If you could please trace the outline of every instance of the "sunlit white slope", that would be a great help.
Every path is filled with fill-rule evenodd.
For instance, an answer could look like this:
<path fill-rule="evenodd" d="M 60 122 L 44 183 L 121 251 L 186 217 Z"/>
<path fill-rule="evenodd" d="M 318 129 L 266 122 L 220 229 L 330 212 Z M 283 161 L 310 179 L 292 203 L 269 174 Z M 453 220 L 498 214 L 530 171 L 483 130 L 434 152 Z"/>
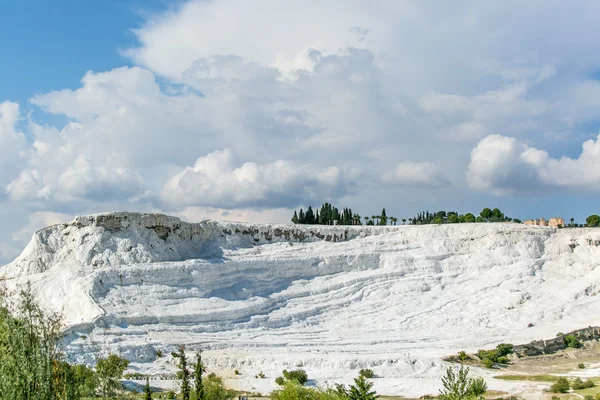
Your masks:
<path fill-rule="evenodd" d="M 152 373 L 172 372 L 175 364 L 168 354 L 183 343 L 190 352 L 203 348 L 208 367 L 230 378 L 229 383 L 240 388 L 265 392 L 274 387 L 274 379 L 282 369 L 300 366 L 320 383 L 346 381 L 362 367 L 372 368 L 380 378 L 374 381 L 382 393 L 413 395 L 436 392 L 444 367 L 439 357 L 460 350 L 473 350 L 503 341 L 520 342 L 552 336 L 557 332 L 600 324 L 600 267 L 600 230 L 529 227 L 517 224 L 465 224 L 432 226 L 360 227 L 284 226 L 228 223 L 207 221 L 191 225 L 163 215 L 118 213 L 76 218 L 72 223 L 51 227 L 37 233 L 21 257 L 0 270 L 11 286 L 29 279 L 41 301 L 50 308 L 63 309 L 70 331 L 66 348 L 76 361 L 93 362 L 96 353 L 118 352 L 133 360 L 133 368 Z M 253 379 L 262 370 L 268 379 Z M 158 348 L 168 356 L 156 358 Z M 243 375 L 232 375 L 235 368 Z"/>

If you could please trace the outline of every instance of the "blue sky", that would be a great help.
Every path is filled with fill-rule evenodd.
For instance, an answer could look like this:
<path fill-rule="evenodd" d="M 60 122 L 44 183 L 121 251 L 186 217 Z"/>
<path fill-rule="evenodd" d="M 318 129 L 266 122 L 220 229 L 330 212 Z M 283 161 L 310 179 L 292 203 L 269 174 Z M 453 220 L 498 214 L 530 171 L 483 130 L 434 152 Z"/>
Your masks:
<path fill-rule="evenodd" d="M 532 1 L 515 8 L 513 3 L 462 0 L 450 3 L 347 0 L 314 1 L 238 0 L 13 1 L 0 1 L 0 210 L 0 263 L 16 256 L 36 229 L 87 213 L 122 210 L 166 212 L 190 220 L 212 218 L 287 223 L 293 209 L 328 201 L 370 216 L 385 206 L 389 214 L 407 218 L 424 209 L 472 212 L 495 206 L 520 219 L 559 216 L 583 221 L 588 214 L 598 213 L 597 198 L 600 187 L 600 60 L 592 50 L 600 38 L 597 26 L 600 4 L 582 0 L 576 9 L 561 1 Z"/>
<path fill-rule="evenodd" d="M 3 97 L 24 103 L 32 96 L 54 90 L 78 87 L 82 76 L 89 70 L 98 71 L 106 71 L 118 66 L 131 65 L 130 61 L 120 55 L 119 50 L 134 46 L 137 42 L 136 36 L 132 33 L 132 29 L 137 27 L 144 21 L 145 17 L 166 10 L 168 2 L 161 0 L 114 0 L 92 1 L 62 0 L 49 1 L 41 0 L 1 0 L 0 5 L 0 46 L 4 53 L 4 59 L 11 61 L 0 63 L 0 73 L 3 78 L 0 82 L 0 91 Z"/>

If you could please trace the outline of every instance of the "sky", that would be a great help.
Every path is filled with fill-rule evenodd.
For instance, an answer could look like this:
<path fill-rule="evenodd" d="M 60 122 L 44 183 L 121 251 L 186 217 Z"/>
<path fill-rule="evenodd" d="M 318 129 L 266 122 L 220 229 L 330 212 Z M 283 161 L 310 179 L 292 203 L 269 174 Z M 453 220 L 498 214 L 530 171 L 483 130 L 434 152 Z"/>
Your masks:
<path fill-rule="evenodd" d="M 600 212 L 600 59 L 596 50 L 600 2 L 582 0 L 575 5 L 556 0 L 508 1 L 435 1 L 295 0 L 147 0 L 78 1 L 0 0 L 0 263 L 9 262 L 22 251 L 36 230 L 84 214 L 113 211 L 163 212 L 192 222 L 207 219 L 289 223 L 293 209 L 330 202 L 363 215 L 377 215 L 384 206 L 389 217 L 408 218 L 423 210 L 451 210 L 478 213 L 483 207 L 498 207 L 511 217 L 523 219 L 558 216 L 583 222 L 588 215 Z"/>

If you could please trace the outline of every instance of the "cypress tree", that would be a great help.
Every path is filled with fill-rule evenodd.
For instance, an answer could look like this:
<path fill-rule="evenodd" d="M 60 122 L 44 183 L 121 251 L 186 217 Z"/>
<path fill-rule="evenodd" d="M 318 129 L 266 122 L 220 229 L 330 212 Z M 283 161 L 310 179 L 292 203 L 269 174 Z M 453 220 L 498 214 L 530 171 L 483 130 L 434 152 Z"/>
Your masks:
<path fill-rule="evenodd" d="M 317 224 L 320 224 L 320 217 L 319 212 L 320 211 L 316 210 L 315 215 L 315 222 L 313 223 Z"/>
<path fill-rule="evenodd" d="M 311 206 L 310 205 L 305 215 L 306 224 L 314 224 L 314 213 Z"/>
<path fill-rule="evenodd" d="M 185 347 L 182 345 L 179 352 L 180 363 L 179 364 L 181 381 L 181 391 L 183 400 L 190 400 L 190 373 L 187 367 L 187 360 L 185 354 Z"/>
<path fill-rule="evenodd" d="M 197 352 L 196 355 L 195 376 L 195 392 L 196 400 L 204 400 L 205 396 L 203 384 L 202 379 L 202 375 L 205 370 L 204 365 L 203 367 L 201 356 L 201 352 Z"/>
<path fill-rule="evenodd" d="M 305 216 L 303 211 L 302 208 L 301 208 L 299 212 L 298 219 L 299 224 L 305 224 Z"/>
<path fill-rule="evenodd" d="M 297 224 L 298 222 L 298 216 L 295 210 L 294 213 L 294 214 L 291 220 L 294 224 Z"/>
<path fill-rule="evenodd" d="M 144 389 L 144 400 L 152 400 L 151 391 L 148 377 L 146 377 L 146 383 Z"/>
<path fill-rule="evenodd" d="M 381 213 L 380 220 L 380 225 L 387 225 L 387 217 L 386 213 L 385 208 L 383 208 Z"/>

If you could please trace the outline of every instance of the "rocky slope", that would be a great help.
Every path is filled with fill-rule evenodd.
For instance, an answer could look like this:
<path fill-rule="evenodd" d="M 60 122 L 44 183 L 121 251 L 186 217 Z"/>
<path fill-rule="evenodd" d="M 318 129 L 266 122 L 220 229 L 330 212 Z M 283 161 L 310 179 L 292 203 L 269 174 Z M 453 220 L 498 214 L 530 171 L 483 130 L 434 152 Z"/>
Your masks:
<path fill-rule="evenodd" d="M 436 391 L 445 366 L 440 357 L 461 349 L 471 350 L 509 340 L 517 343 L 554 336 L 556 332 L 600 324 L 600 267 L 600 230 L 531 227 L 515 224 L 469 224 L 434 226 L 346 227 L 267 225 L 205 221 L 193 224 L 159 214 L 112 213 L 76 218 L 73 222 L 39 230 L 21 256 L 0 270 L 9 287 L 30 281 L 40 301 L 49 308 L 63 311 L 69 328 L 66 347 L 73 360 L 92 363 L 98 353 L 119 352 L 133 361 L 133 369 L 158 374 L 175 369 L 169 353 L 182 343 L 191 351 L 203 347 L 209 368 L 229 377 L 231 385 L 265 392 L 274 386 L 273 379 L 284 368 L 304 367 L 319 382 L 347 381 L 359 368 L 370 367 L 381 377 L 375 383 L 382 393 L 415 395 Z M 269 379 L 253 379 L 262 370 Z M 156 357 L 157 349 L 168 355 Z M 235 368 L 243 375 L 232 375 Z"/>

